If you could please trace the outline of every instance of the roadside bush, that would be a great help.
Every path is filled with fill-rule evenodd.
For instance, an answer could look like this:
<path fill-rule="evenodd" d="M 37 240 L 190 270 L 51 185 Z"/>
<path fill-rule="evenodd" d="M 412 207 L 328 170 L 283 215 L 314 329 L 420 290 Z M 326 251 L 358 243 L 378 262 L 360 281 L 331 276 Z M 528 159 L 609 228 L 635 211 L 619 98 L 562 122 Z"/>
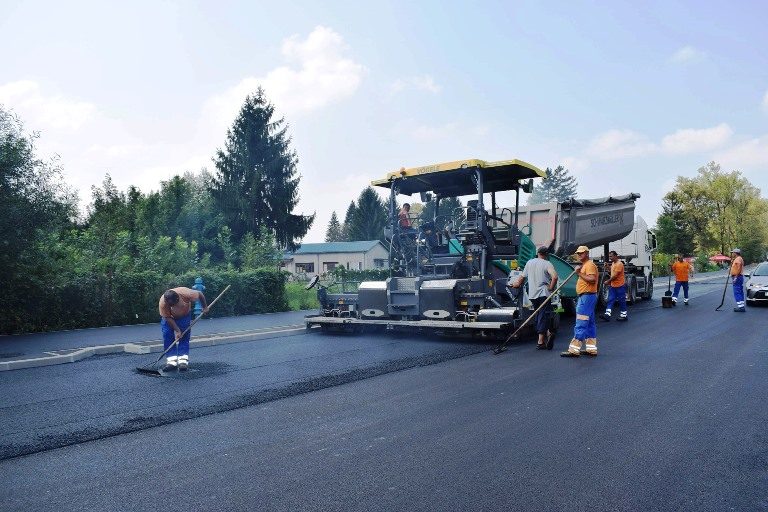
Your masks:
<path fill-rule="evenodd" d="M 68 280 L 62 279 L 57 283 L 44 283 L 28 280 L 26 289 L 16 295 L 25 299 L 13 303 L 13 308 L 0 317 L 0 333 L 6 334 L 156 322 L 159 318 L 157 308 L 159 297 L 168 288 L 179 286 L 193 287 L 196 277 L 202 277 L 206 287 L 205 294 L 210 302 L 230 283 L 231 288 L 209 313 L 211 317 L 227 316 L 284 311 L 289 309 L 285 286 L 287 276 L 285 272 L 269 268 L 242 271 L 226 270 L 206 270 L 186 273 L 178 276 L 164 275 L 154 271 L 75 276 Z"/>
<path fill-rule="evenodd" d="M 305 290 L 305 283 L 292 282 L 286 283 L 286 294 L 290 310 L 294 311 L 310 309 L 319 309 L 320 305 L 317 299 L 317 289 Z"/>
<path fill-rule="evenodd" d="M 674 259 L 674 255 L 662 253 L 653 253 L 653 264 L 652 262 L 653 270 L 653 275 L 659 277 L 665 277 L 670 275 L 670 266 Z"/>

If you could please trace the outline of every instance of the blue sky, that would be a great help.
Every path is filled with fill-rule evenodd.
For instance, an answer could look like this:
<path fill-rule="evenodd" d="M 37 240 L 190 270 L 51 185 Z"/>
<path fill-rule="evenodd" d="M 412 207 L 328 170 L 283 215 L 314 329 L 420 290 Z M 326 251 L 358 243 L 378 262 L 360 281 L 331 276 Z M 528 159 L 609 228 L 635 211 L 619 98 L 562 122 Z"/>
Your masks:
<path fill-rule="evenodd" d="M 579 195 L 585 198 L 639 191 L 638 213 L 653 225 L 663 196 L 678 175 L 689 176 L 712 159 L 728 170 L 740 170 L 765 193 L 768 188 L 768 8 L 767 2 L 393 2 L 374 5 L 363 2 L 36 2 L 0 0 L 0 103 L 20 114 L 28 129 L 39 131 L 41 152 L 60 154 L 66 179 L 88 203 L 91 189 L 109 172 L 120 189 L 134 183 L 147 192 L 172 175 L 212 167 L 211 160 L 246 93 L 261 84 L 289 124 L 302 175 L 300 211 L 318 215 L 306 242 L 321 241 L 332 210 L 340 215 L 368 182 L 394 169 L 467 158 L 494 160 L 520 158 L 543 168 L 565 163 L 579 180 Z"/>

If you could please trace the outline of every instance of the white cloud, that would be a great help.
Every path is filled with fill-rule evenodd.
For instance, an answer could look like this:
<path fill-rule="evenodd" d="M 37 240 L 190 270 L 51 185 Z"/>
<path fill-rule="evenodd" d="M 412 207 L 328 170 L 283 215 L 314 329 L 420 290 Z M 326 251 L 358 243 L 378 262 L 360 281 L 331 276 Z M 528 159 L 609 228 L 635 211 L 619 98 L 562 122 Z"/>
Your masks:
<path fill-rule="evenodd" d="M 767 90 L 765 94 L 763 97 L 761 106 L 762 106 L 763 111 L 768 113 L 768 92 Z"/>
<path fill-rule="evenodd" d="M 657 146 L 651 142 L 643 135 L 630 130 L 622 130 L 614 129 L 603 133 L 594 138 L 586 151 L 587 155 L 599 159 L 606 160 L 610 160 L 642 156 L 656 151 Z"/>
<path fill-rule="evenodd" d="M 457 133 L 458 123 L 453 122 L 440 125 L 419 125 L 410 130 L 412 137 L 417 140 L 423 141 L 440 139 L 455 135 Z"/>
<path fill-rule="evenodd" d="M 425 91 L 433 94 L 437 94 L 441 92 L 442 88 L 439 84 L 437 84 L 431 75 L 421 75 L 403 79 L 399 79 L 392 83 L 390 87 L 391 94 L 395 94 L 401 92 L 407 89 L 411 89 L 419 91 Z"/>
<path fill-rule="evenodd" d="M 260 86 L 264 88 L 268 98 L 281 113 L 292 116 L 322 108 L 354 94 L 360 85 L 366 70 L 364 66 L 347 57 L 349 48 L 340 34 L 327 27 L 317 26 L 304 40 L 295 34 L 282 42 L 282 54 L 288 64 L 276 68 L 261 76 L 244 78 L 236 85 L 208 100 L 204 108 L 207 118 L 213 118 L 219 126 L 226 125 L 234 119 L 246 96 Z"/>
<path fill-rule="evenodd" d="M 760 137 L 750 139 L 742 142 L 734 146 L 715 155 L 714 160 L 720 163 L 724 168 L 742 170 L 749 170 L 758 167 L 768 166 L 768 133 Z"/>
<path fill-rule="evenodd" d="M 0 104 L 4 104 L 15 111 L 31 126 L 43 126 L 47 128 L 66 130 L 77 130 L 90 121 L 97 115 L 97 109 L 93 104 L 56 94 L 43 94 L 40 86 L 37 82 L 29 80 L 23 80 L 8 83 L 0 87 Z"/>
<path fill-rule="evenodd" d="M 663 151 L 672 154 L 681 154 L 699 152 L 711 150 L 721 146 L 730 139 L 733 131 L 727 123 L 722 123 L 714 127 L 702 129 L 681 129 L 669 135 L 663 137 L 661 145 Z"/>
<path fill-rule="evenodd" d="M 561 165 L 565 168 L 574 173 L 580 173 L 587 170 L 589 167 L 589 160 L 582 158 L 573 156 L 569 156 L 560 159 L 559 165 Z"/>
<path fill-rule="evenodd" d="M 691 62 L 698 62 L 702 60 L 706 57 L 705 53 L 692 46 L 688 45 L 677 50 L 670 58 L 670 62 L 681 64 Z"/>

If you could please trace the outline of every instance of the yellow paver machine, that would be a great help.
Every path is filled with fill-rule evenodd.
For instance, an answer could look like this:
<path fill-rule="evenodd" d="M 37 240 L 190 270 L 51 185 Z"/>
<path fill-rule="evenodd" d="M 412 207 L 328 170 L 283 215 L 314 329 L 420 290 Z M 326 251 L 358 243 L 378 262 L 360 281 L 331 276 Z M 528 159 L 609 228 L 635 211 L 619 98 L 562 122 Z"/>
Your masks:
<path fill-rule="evenodd" d="M 330 293 L 328 288 L 319 285 L 317 293 L 321 308 L 319 314 L 306 317 L 307 327 L 319 326 L 325 330 L 358 331 L 366 327 L 414 330 L 432 330 L 447 334 L 474 334 L 504 336 L 521 324 L 532 311 L 523 290 L 506 287 L 510 273 L 521 267 L 537 253 L 533 242 L 517 226 L 517 213 L 521 191 L 531 193 L 534 179 L 546 177 L 545 171 L 519 159 L 495 162 L 470 159 L 390 172 L 384 179 L 373 181 L 372 185 L 389 189 L 389 220 L 384 236 L 389 245 L 389 261 L 390 277 L 385 280 L 361 282 L 354 293 Z M 434 205 L 432 219 L 418 225 L 403 221 L 399 213 L 398 196 L 418 194 L 422 201 Z M 515 209 L 498 207 L 496 194 L 506 191 L 515 192 Z M 562 279 L 572 272 L 572 267 L 565 261 L 552 254 L 551 258 Z M 444 199 L 470 196 L 465 205 L 449 209 L 440 207 Z M 559 315 L 552 315 L 554 324 L 558 323 Z M 307 287 L 318 284 L 317 277 Z M 570 292 L 566 285 L 562 293 Z"/>

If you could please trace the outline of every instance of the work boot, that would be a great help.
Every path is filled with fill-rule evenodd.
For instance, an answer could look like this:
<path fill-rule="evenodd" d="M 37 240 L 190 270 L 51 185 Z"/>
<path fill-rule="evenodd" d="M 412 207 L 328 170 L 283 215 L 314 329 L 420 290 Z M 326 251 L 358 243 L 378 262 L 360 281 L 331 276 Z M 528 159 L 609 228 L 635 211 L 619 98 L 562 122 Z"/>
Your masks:
<path fill-rule="evenodd" d="M 178 365 L 178 368 L 180 372 L 184 372 L 188 370 L 188 362 L 186 361 L 180 361 Z"/>
<path fill-rule="evenodd" d="M 608 322 L 611 320 L 611 315 L 608 313 L 604 313 L 599 316 L 599 318 L 602 320 Z"/>
<path fill-rule="evenodd" d="M 587 355 L 593 356 L 597 356 L 597 338 L 587 338 L 585 341 L 585 351 Z"/>
<path fill-rule="evenodd" d="M 165 373 L 172 372 L 176 371 L 178 365 L 174 364 L 168 363 L 163 366 L 162 371 L 163 372 Z"/>
<path fill-rule="evenodd" d="M 687 299 L 684 299 L 684 303 L 686 306 L 689 305 L 689 299 L 685 298 Z"/>
<path fill-rule="evenodd" d="M 737 307 L 732 310 L 735 312 L 744 312 L 747 310 L 743 307 Z"/>
<path fill-rule="evenodd" d="M 561 352 L 561 357 L 579 357 L 580 353 L 581 341 L 573 338 L 570 343 L 567 351 Z"/>

